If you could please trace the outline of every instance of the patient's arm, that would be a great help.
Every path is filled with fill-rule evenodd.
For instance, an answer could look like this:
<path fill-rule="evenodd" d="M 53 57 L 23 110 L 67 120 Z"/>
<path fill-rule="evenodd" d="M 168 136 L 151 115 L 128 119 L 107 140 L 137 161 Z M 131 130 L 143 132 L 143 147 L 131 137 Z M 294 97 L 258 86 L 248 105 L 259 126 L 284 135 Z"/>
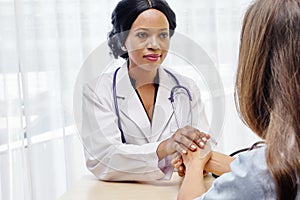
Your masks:
<path fill-rule="evenodd" d="M 207 162 L 205 168 L 203 169 L 207 172 L 210 172 L 214 174 L 219 176 L 222 175 L 222 174 L 230 171 L 230 164 L 235 158 L 222 153 L 216 152 L 217 151 L 212 151 L 211 157 L 209 161 Z M 178 171 L 179 176 L 184 176 L 185 174 L 185 166 L 184 166 L 182 158 L 180 154 L 176 154 L 178 155 L 175 155 L 173 160 L 172 163 L 173 165 Z"/>
<path fill-rule="evenodd" d="M 186 167 L 186 173 L 178 193 L 178 195 L 177 199 L 180 200 L 190 200 L 202 195 L 206 191 L 203 174 L 204 167 L 208 160 L 209 160 L 212 153 L 211 150 L 210 145 L 205 145 L 204 149 L 197 148 L 196 152 L 188 151 L 187 154 L 182 154 L 182 157 Z"/>
<path fill-rule="evenodd" d="M 222 174 L 230 171 L 230 164 L 235 158 L 219 152 L 213 151 L 210 159 L 206 164 L 204 169 L 206 172 L 210 172 L 216 175 L 222 175 Z"/>

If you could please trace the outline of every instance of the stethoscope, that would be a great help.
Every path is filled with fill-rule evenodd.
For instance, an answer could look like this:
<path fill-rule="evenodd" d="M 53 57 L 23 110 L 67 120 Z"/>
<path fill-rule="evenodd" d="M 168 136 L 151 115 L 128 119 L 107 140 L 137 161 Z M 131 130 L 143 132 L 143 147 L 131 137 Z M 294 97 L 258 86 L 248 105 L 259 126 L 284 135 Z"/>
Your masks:
<path fill-rule="evenodd" d="M 175 92 L 179 89 L 183 89 L 186 93 L 187 97 L 188 95 L 190 110 L 190 117 L 192 121 L 192 116 L 191 107 L 192 97 L 190 91 L 184 86 L 180 85 L 180 83 L 174 74 L 169 71 L 170 70 L 164 69 L 164 71 L 170 75 L 174 80 L 176 83 L 176 85 L 171 89 L 170 96 L 168 99 L 170 100 L 177 125 L 178 129 L 179 127 L 179 121 L 175 113 L 176 107 L 175 109 L 174 100 Z M 115 111 L 118 119 L 118 127 L 121 133 L 121 137 L 122 143 L 126 143 L 126 141 L 123 130 L 122 129 L 121 121 L 118 107 L 116 91 L 116 80 L 117 74 L 120 68 L 120 67 L 116 69 L 114 73 L 112 86 L 113 88 L 113 98 L 115 107 Z"/>

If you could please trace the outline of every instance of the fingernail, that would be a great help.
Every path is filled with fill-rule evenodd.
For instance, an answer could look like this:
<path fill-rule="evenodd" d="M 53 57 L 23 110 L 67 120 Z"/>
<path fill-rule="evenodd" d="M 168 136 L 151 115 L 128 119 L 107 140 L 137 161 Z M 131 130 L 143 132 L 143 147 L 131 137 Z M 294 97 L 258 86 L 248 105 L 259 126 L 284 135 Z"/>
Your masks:
<path fill-rule="evenodd" d="M 203 137 L 202 140 L 204 142 L 208 141 L 207 140 L 206 137 Z"/>
<path fill-rule="evenodd" d="M 198 144 L 202 147 L 205 145 L 203 144 L 205 143 L 201 142 Z"/>
<path fill-rule="evenodd" d="M 196 147 L 193 143 L 190 147 L 193 149 L 196 149 Z"/>
<path fill-rule="evenodd" d="M 182 153 L 185 154 L 188 152 L 186 150 L 182 150 Z"/>

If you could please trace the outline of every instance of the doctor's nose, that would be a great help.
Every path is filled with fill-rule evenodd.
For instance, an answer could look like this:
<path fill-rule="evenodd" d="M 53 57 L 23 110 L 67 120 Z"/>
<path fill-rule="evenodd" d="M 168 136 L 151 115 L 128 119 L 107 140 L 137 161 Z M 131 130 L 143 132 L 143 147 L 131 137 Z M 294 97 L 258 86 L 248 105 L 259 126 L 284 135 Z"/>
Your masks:
<path fill-rule="evenodd" d="M 160 47 L 160 45 L 158 39 L 154 36 L 152 37 L 150 37 L 147 45 L 147 48 L 152 49 L 159 49 Z"/>

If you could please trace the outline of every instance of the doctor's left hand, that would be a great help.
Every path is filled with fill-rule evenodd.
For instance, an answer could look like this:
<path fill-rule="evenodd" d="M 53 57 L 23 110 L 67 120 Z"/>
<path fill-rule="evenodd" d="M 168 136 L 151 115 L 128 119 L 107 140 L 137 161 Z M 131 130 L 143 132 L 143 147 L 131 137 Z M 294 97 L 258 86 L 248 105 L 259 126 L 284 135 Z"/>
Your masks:
<path fill-rule="evenodd" d="M 180 128 L 169 138 L 165 140 L 160 143 L 157 149 L 157 154 L 159 159 L 161 159 L 176 152 L 183 154 L 186 154 L 188 150 L 192 151 L 196 151 L 197 147 L 203 148 L 204 147 L 206 142 L 210 137 L 210 135 L 199 131 L 199 130 L 190 126 L 186 126 L 182 128 Z"/>

